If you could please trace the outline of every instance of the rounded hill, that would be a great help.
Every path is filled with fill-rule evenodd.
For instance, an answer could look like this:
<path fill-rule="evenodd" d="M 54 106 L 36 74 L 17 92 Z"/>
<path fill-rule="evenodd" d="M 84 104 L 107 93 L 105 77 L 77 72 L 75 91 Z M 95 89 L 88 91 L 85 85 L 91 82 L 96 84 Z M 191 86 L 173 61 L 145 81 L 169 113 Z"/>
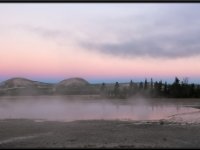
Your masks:
<path fill-rule="evenodd" d="M 75 78 L 72 78 L 66 79 L 58 83 L 57 86 L 71 87 L 72 86 L 85 86 L 89 85 L 89 82 L 82 78 L 77 78 L 79 77 Z"/>
<path fill-rule="evenodd" d="M 13 79 L 9 79 L 1 83 L 1 87 L 6 88 L 21 87 L 27 87 L 34 86 L 35 85 L 34 81 L 24 78 L 11 78 Z"/>

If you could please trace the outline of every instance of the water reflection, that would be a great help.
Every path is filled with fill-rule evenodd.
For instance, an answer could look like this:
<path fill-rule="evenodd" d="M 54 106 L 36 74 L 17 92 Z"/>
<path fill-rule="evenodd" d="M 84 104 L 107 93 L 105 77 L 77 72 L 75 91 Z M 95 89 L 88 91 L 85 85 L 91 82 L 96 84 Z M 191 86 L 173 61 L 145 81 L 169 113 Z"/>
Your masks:
<path fill-rule="evenodd" d="M 101 119 L 107 119 L 111 120 L 115 119 L 126 120 L 124 119 L 133 120 L 153 120 L 164 119 L 172 115 L 180 113 L 184 113 L 196 111 L 198 110 L 193 108 L 187 107 L 183 107 L 182 105 L 170 103 L 157 103 L 142 99 L 136 100 L 97 100 L 77 99 L 73 99 L 62 97 L 55 97 L 39 97 L 35 98 L 31 97 L 20 98 L 14 98 L 0 99 L 0 119 L 40 119 L 56 121 L 71 121 L 78 120 Z"/>

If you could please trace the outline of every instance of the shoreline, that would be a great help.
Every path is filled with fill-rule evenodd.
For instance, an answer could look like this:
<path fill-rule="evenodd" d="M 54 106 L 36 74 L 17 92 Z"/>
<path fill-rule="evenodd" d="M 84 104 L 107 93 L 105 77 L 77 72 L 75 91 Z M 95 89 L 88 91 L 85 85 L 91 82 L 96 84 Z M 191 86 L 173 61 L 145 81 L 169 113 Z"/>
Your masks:
<path fill-rule="evenodd" d="M 5 119 L 0 121 L 0 148 L 200 148 L 200 124 L 183 124 L 171 122 L 166 120 L 158 121 L 147 121 L 143 122 L 139 121 L 130 121 L 108 120 L 83 120 L 68 122 L 47 121 L 41 122 L 37 122 L 33 120 L 21 119 Z"/>
<path fill-rule="evenodd" d="M 196 97 L 179 97 L 181 98 L 173 97 L 150 97 L 142 95 L 138 95 L 132 96 L 125 98 L 119 98 L 112 96 L 114 97 L 109 97 L 109 96 L 107 97 L 100 94 L 64 94 L 66 95 L 62 94 L 48 94 L 46 95 L 0 95 L 0 99 L 5 98 L 11 98 L 16 97 L 20 98 L 33 97 L 81 97 L 96 98 L 105 99 L 109 99 L 113 100 L 111 99 L 127 100 L 140 98 L 149 99 L 153 99 L 157 100 L 158 99 L 163 99 L 161 100 L 165 99 L 174 100 L 172 99 L 181 100 L 185 100 L 189 99 L 198 100 L 196 99 L 200 100 L 200 98 Z"/>

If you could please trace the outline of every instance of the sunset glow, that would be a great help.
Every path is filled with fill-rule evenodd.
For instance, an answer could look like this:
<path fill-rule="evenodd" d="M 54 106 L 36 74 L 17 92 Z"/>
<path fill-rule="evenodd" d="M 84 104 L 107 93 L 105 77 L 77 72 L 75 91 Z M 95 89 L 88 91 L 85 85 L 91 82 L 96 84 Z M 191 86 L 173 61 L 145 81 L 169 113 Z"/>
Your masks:
<path fill-rule="evenodd" d="M 0 6 L 0 16 L 1 20 L 0 27 L 0 81 L 14 77 L 23 77 L 46 82 L 57 82 L 70 77 L 81 77 L 93 83 L 100 82 L 113 82 L 117 80 L 124 82 L 128 82 L 132 79 L 137 81 L 152 78 L 170 81 L 176 76 L 181 78 L 185 77 L 189 77 L 190 81 L 200 83 L 200 45 L 198 39 L 200 31 L 200 21 L 198 20 L 200 13 L 200 4 L 133 4 L 50 4 L 2 4 Z"/>

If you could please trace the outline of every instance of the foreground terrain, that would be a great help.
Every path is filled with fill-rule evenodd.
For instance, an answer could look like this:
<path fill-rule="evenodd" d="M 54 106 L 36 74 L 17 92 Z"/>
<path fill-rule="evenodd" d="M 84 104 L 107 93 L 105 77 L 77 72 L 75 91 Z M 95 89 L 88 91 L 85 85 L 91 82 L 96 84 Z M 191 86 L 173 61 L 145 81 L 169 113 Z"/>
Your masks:
<path fill-rule="evenodd" d="M 38 121 L 17 119 L 10 119 L 6 120 L 0 120 L 0 148 L 89 148 L 128 148 L 126 147 L 133 148 L 200 148 L 200 124 L 185 124 L 175 123 L 167 121 L 148 121 L 144 122 L 130 121 L 119 121 L 115 120 L 111 121 L 99 120 L 64 122 L 60 122 L 46 121 L 42 122 Z"/>

